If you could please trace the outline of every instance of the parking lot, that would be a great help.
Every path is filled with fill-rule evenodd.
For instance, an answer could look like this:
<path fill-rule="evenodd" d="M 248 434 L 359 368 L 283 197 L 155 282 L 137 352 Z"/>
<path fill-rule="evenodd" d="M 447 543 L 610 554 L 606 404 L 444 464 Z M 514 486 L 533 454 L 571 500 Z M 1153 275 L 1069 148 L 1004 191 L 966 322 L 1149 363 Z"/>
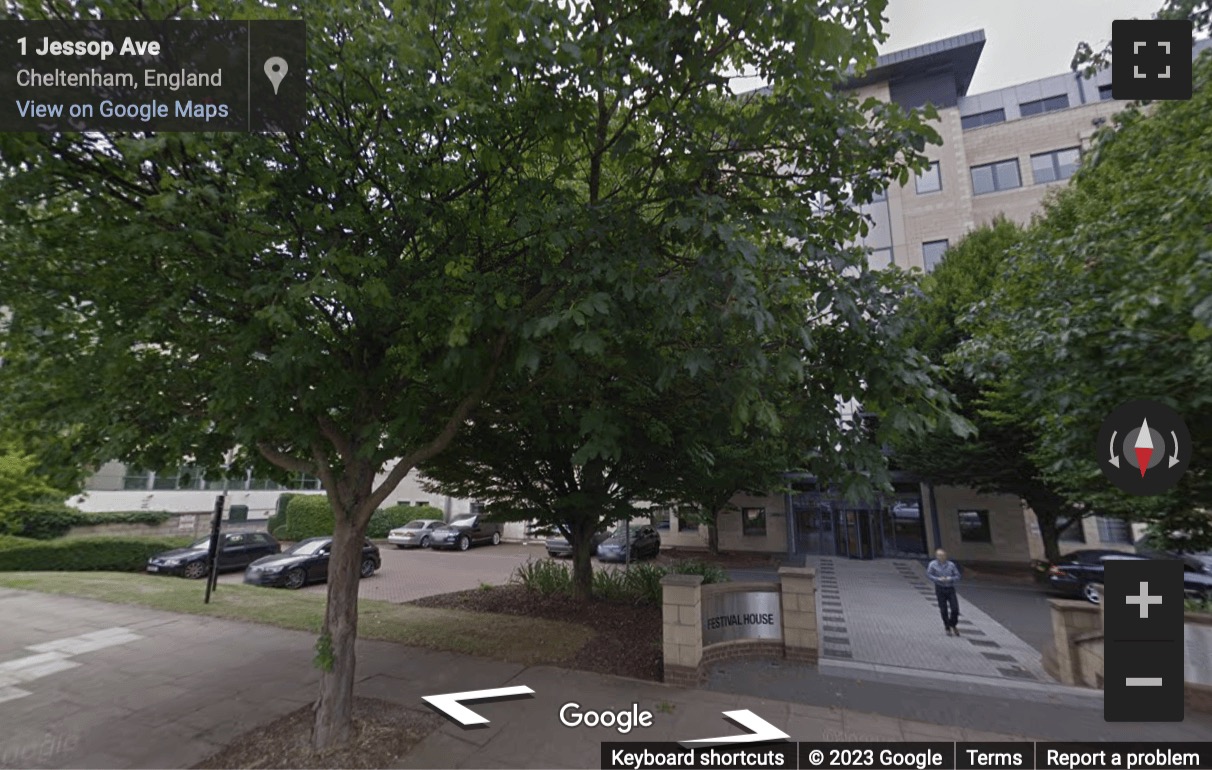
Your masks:
<path fill-rule="evenodd" d="M 486 545 L 473 548 L 466 552 L 423 549 L 400 550 L 393 546 L 381 544 L 382 568 L 372 578 L 361 581 L 360 598 L 398 602 L 407 602 L 428 596 L 476 588 L 485 583 L 496 585 L 507 583 L 517 567 L 528 560 L 547 557 L 542 544 L 503 543 L 497 546 Z M 219 576 L 219 585 L 242 582 L 242 572 L 231 572 Z M 326 590 L 325 584 L 318 583 L 299 590 L 323 594 Z"/>

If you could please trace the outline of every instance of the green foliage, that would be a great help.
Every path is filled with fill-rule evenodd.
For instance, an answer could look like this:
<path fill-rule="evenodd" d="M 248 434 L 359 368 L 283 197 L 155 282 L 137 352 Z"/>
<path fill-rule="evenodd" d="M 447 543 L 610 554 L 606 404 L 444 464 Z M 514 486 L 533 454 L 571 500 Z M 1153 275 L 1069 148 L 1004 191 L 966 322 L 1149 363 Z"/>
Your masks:
<path fill-rule="evenodd" d="M 63 491 L 55 488 L 48 479 L 39 473 L 37 457 L 22 451 L 16 444 L 0 441 L 0 531 L 14 530 L 17 525 L 13 520 L 17 511 L 32 504 L 42 504 L 45 500 L 60 501 L 67 496 Z"/>
<path fill-rule="evenodd" d="M 1029 451 L 1043 478 L 1082 510 L 1158 524 L 1161 534 L 1180 533 L 1187 548 L 1212 547 L 1212 476 L 1197 471 L 1212 464 L 1212 444 L 1197 439 L 1187 450 L 1192 469 L 1171 494 L 1140 498 L 1120 492 L 1102 477 L 1093 448 L 1102 419 L 1126 400 L 1149 398 L 1167 403 L 1182 415 L 1196 437 L 1207 435 L 1212 422 L 1212 252 L 1212 228 L 1208 227 L 1212 198 L 1207 169 L 1212 166 L 1212 140 L 1207 117 L 1212 111 L 1212 56 L 1204 55 L 1195 64 L 1193 99 L 1127 109 L 1099 134 L 1071 183 L 1054 197 L 1030 230 L 1028 240 L 977 317 L 977 332 L 961 351 L 966 362 L 978 372 L 998 378 L 1003 402 L 1022 402 L 1036 439 Z"/>
<path fill-rule="evenodd" d="M 0 534 L 0 550 L 4 550 L 21 547 L 33 544 L 38 542 L 30 538 L 26 538 L 10 535 Z"/>
<path fill-rule="evenodd" d="M 313 659 L 313 665 L 318 669 L 322 671 L 329 672 L 333 670 L 335 659 L 331 634 L 323 633 L 318 638 L 315 647 L 316 654 Z"/>
<path fill-rule="evenodd" d="M 668 574 L 696 574 L 704 576 L 704 583 L 726 582 L 728 578 L 724 570 L 717 566 L 696 560 L 685 560 L 668 567 L 650 563 L 631 564 L 626 568 L 600 568 L 592 572 L 593 595 L 601 600 L 645 604 L 659 604 L 662 600 L 661 579 Z M 531 560 L 515 569 L 511 581 L 521 585 L 528 591 L 546 596 L 559 595 L 575 595 L 573 569 L 569 564 L 549 558 Z"/>
<path fill-rule="evenodd" d="M 276 502 L 274 512 L 268 517 L 267 524 L 267 530 L 271 535 L 286 523 L 286 510 L 290 500 L 298 496 L 294 493 L 280 493 Z"/>
<path fill-rule="evenodd" d="M 331 505 L 325 494 L 297 495 L 290 500 L 286 507 L 286 523 L 278 529 L 279 534 L 273 535 L 281 540 L 296 541 L 312 537 L 333 535 L 335 520 Z"/>
<path fill-rule="evenodd" d="M 10 545 L 0 549 L 0 571 L 140 571 L 145 568 L 147 560 L 156 553 L 189 545 L 190 538 L 83 537 L 48 541 L 33 540 L 14 546 Z"/>
<path fill-rule="evenodd" d="M 158 525 L 171 519 L 171 513 L 155 511 L 85 512 L 60 503 L 39 503 L 22 506 L 8 516 L 9 532 L 27 538 L 45 540 L 63 537 L 74 527 L 114 524 L 135 524 Z"/>
<path fill-rule="evenodd" d="M 372 516 L 366 532 L 367 537 L 379 539 L 386 538 L 391 530 L 417 519 L 443 519 L 443 511 L 433 506 L 421 506 L 395 505 L 384 509 L 377 510 Z"/>

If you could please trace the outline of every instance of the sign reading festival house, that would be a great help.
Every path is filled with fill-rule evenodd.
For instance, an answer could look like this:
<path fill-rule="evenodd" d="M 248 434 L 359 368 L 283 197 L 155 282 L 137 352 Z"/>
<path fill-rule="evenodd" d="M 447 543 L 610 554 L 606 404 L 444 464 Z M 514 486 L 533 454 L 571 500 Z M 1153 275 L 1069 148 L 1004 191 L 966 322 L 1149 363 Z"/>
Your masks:
<path fill-rule="evenodd" d="M 742 639 L 782 639 L 782 619 L 779 593 L 775 591 L 752 591 L 748 592 L 736 592 L 704 593 L 702 597 L 703 617 L 703 645 L 708 645 Z"/>

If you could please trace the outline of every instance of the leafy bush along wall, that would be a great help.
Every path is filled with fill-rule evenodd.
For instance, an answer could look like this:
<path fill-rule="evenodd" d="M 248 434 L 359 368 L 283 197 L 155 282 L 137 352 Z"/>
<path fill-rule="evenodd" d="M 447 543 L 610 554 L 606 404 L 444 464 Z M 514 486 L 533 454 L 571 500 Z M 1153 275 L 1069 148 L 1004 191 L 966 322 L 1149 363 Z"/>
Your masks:
<path fill-rule="evenodd" d="M 50 540 L 66 536 L 72 527 L 111 524 L 130 524 L 159 525 L 169 520 L 172 514 L 160 511 L 132 511 L 89 513 L 61 504 L 51 503 L 27 505 L 7 516 L 4 522 L 5 534 L 40 540 Z"/>

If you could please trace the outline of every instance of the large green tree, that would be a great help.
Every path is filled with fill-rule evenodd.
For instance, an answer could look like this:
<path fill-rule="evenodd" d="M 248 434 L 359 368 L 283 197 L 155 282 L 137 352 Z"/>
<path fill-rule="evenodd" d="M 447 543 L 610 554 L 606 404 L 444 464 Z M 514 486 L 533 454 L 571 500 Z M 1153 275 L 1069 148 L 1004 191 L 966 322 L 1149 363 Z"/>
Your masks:
<path fill-rule="evenodd" d="M 289 135 L 114 133 L 7 135 L 0 139 L 0 216 L 2 236 L 0 303 L 28 322 L 5 333 L 6 365 L 0 369 L 0 409 L 18 425 L 36 415 L 79 430 L 76 446 L 86 463 L 110 458 L 167 468 L 184 458 L 214 469 L 233 445 L 244 454 L 236 462 L 320 476 L 335 513 L 334 549 L 317 659 L 322 671 L 313 742 L 319 748 L 345 741 L 351 734 L 357 615 L 358 550 L 370 516 L 411 468 L 439 456 L 502 380 L 525 407 L 528 381 L 553 369 L 554 338 L 594 349 L 601 335 L 593 327 L 637 302 L 666 323 L 693 326 L 725 280 L 735 322 L 761 326 L 771 318 L 762 296 L 785 288 L 788 302 L 817 293 L 836 296 L 838 317 L 859 312 L 845 287 L 844 257 L 823 257 L 854 234 L 853 218 L 807 216 L 807 193 L 840 210 L 852 192 L 865 197 L 894 174 L 903 180 L 932 132 L 891 106 L 858 102 L 835 89 L 847 69 L 874 62 L 884 2 L 698 2 L 680 5 L 631 1 L 562 4 L 471 0 L 462 3 L 246 5 L 216 0 L 191 4 L 104 2 L 74 11 L 109 18 L 301 16 L 308 22 L 308 126 Z M 772 97 L 744 102 L 722 97 L 736 72 L 753 72 L 774 83 Z M 738 401 L 737 418 L 769 411 L 762 394 L 751 388 Z M 682 367 L 702 367 L 712 351 L 696 345 L 678 352 Z M 753 336 L 741 353 L 760 366 L 765 352 Z M 15 3 L 25 18 L 45 15 L 43 3 Z M 853 325 L 840 336 L 872 333 Z"/>
<path fill-rule="evenodd" d="M 991 297 L 1028 236 L 1024 228 L 1002 217 L 989 225 L 975 229 L 949 250 L 941 264 L 921 281 L 921 291 L 906 302 L 904 310 L 911 322 L 913 345 L 943 366 L 942 382 L 958 400 L 958 412 L 973 425 L 976 433 L 962 438 L 949 429 L 905 435 L 897 445 L 897 460 L 903 467 L 937 483 L 967 486 L 984 492 L 1016 495 L 1028 503 L 1037 518 L 1046 558 L 1058 559 L 1060 530 L 1078 520 L 1083 509 L 1075 507 L 1045 477 L 1033 454 L 1039 445 L 1036 407 L 1005 384 L 1007 372 L 993 361 L 981 371 L 973 368 L 960 351 L 979 331 L 974 317 L 982 304 Z"/>
<path fill-rule="evenodd" d="M 1099 513 L 1155 523 L 1163 536 L 1182 532 L 1185 548 L 1212 546 L 1212 479 L 1207 470 L 1212 457 L 1212 277 L 1212 189 L 1207 182 L 1212 160 L 1212 55 L 1197 60 L 1192 100 L 1129 107 L 1098 135 L 1072 182 L 1051 200 L 980 317 L 981 331 L 968 344 L 967 358 L 974 364 L 1010 373 L 1005 385 L 1013 398 L 1025 400 L 1036 415 L 1033 423 L 1038 439 L 1031 456 L 1049 483 L 1064 491 L 1070 502 Z M 1192 434 L 1189 469 L 1174 492 L 1149 499 L 1118 492 L 1101 475 L 1095 443 L 1101 421 L 1119 404 L 1142 397 L 1167 403 L 1184 416 Z"/>

